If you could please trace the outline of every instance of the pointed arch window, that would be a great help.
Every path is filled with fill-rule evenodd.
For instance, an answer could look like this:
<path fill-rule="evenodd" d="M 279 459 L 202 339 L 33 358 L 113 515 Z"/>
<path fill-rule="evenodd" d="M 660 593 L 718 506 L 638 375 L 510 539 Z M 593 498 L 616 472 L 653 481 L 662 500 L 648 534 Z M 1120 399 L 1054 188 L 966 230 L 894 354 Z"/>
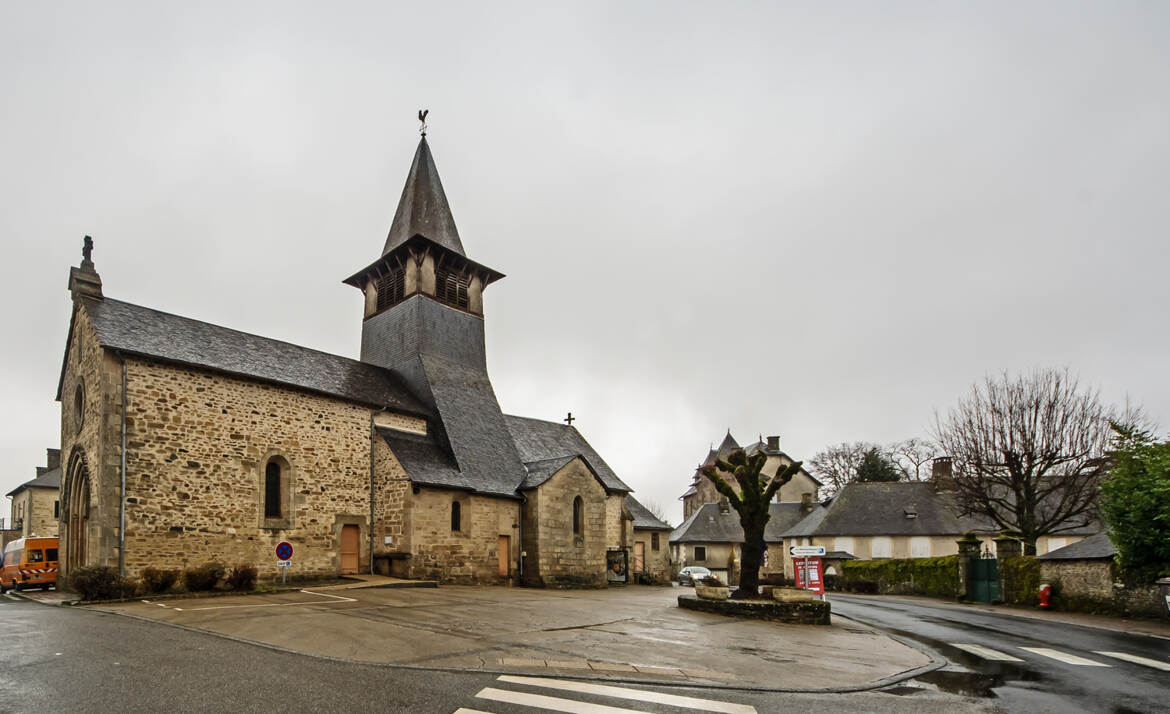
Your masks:
<path fill-rule="evenodd" d="M 461 530 L 461 505 L 459 501 L 453 501 L 451 508 L 451 530 L 456 532 Z"/>
<path fill-rule="evenodd" d="M 583 499 L 578 495 L 573 502 L 573 533 L 579 536 L 582 532 L 583 522 Z"/>
<path fill-rule="evenodd" d="M 271 459 L 266 466 L 265 473 L 265 488 L 264 511 L 266 518 L 282 518 L 281 499 L 281 467 L 277 461 Z"/>

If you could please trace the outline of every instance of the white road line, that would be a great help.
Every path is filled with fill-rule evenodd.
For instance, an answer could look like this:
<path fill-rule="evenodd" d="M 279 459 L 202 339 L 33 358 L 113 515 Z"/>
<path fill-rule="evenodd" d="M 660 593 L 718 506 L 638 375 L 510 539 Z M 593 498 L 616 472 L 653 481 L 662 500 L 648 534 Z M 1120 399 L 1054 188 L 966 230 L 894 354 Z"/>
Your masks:
<path fill-rule="evenodd" d="M 452 714 L 492 714 L 494 713 L 484 711 L 466 708 L 462 707 L 458 709 Z"/>
<path fill-rule="evenodd" d="M 1069 664 L 1083 666 L 1110 667 L 1110 665 L 1094 661 L 1056 650 L 1047 648 L 1041 648 L 1021 647 L 1021 649 L 1064 662 Z"/>
<path fill-rule="evenodd" d="M 992 649 L 973 644 L 950 643 L 952 646 L 988 660 L 1024 662 L 1024 660 Z"/>
<path fill-rule="evenodd" d="M 497 677 L 498 681 L 611 697 L 661 704 L 682 708 L 727 714 L 756 714 L 756 710 L 753 706 L 735 703 L 703 699 L 621 687 L 595 684 L 587 682 L 523 676 L 504 675 Z"/>
<path fill-rule="evenodd" d="M 488 699 L 571 714 L 640 714 L 637 710 L 626 709 L 535 694 L 503 690 L 492 688 L 485 688 L 475 695 L 476 697 Z"/>
<path fill-rule="evenodd" d="M 1151 667 L 1166 671 L 1170 671 L 1170 663 L 1160 661 L 1120 652 L 1110 651 L 1096 651 L 1097 654 L 1103 655 L 1122 660 Z"/>
<path fill-rule="evenodd" d="M 313 602 L 277 603 L 272 603 L 245 605 L 225 605 L 190 608 L 173 608 L 178 611 L 197 611 L 222 609 L 245 608 L 275 607 L 286 606 L 297 606 L 325 604 L 329 601 Z M 326 593 L 314 592 L 306 590 L 300 590 L 299 592 L 316 596 L 332 598 L 345 602 L 355 602 L 356 599 Z"/>

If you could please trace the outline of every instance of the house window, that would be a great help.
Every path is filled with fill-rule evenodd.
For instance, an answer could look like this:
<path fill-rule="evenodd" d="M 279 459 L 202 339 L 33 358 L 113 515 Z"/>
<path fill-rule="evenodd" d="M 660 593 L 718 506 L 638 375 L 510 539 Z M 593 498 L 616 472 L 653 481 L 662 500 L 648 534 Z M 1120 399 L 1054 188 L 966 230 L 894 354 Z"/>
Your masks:
<path fill-rule="evenodd" d="M 55 500 L 53 509 L 54 513 L 54 519 L 59 519 L 60 515 L 60 504 L 59 500 Z"/>
<path fill-rule="evenodd" d="M 890 558 L 892 551 L 892 545 L 890 536 L 874 536 L 871 540 L 871 558 Z"/>
<path fill-rule="evenodd" d="M 469 301 L 468 290 L 470 282 L 467 277 L 453 272 L 439 269 L 436 273 L 436 297 L 441 301 L 454 306 L 465 309 L 469 308 Z"/>
<path fill-rule="evenodd" d="M 269 461 L 265 470 L 265 488 L 264 513 L 266 518 L 282 518 L 281 497 L 281 465 L 275 461 Z"/>
<path fill-rule="evenodd" d="M 654 551 L 658 551 L 660 547 L 659 534 L 660 533 L 654 532 L 651 535 L 651 549 Z"/>
<path fill-rule="evenodd" d="M 931 556 L 931 541 L 929 536 L 914 536 L 910 538 L 910 558 L 925 558 Z"/>
<path fill-rule="evenodd" d="M 835 537 L 833 543 L 833 550 L 846 552 L 854 556 L 854 539 L 851 537 Z"/>
<path fill-rule="evenodd" d="M 461 531 L 461 504 L 457 501 L 453 501 L 451 508 L 451 531 Z"/>
<path fill-rule="evenodd" d="M 583 509 L 583 499 L 579 496 L 574 499 L 573 506 L 573 533 L 578 535 L 582 533 Z"/>
<path fill-rule="evenodd" d="M 706 558 L 706 550 L 705 546 L 695 546 L 693 550 L 694 560 L 697 562 L 705 562 Z"/>
<path fill-rule="evenodd" d="M 1068 539 L 1064 537 L 1053 537 L 1051 535 L 1048 539 L 1047 548 L 1047 552 L 1051 552 L 1057 549 L 1065 547 L 1068 543 Z"/>

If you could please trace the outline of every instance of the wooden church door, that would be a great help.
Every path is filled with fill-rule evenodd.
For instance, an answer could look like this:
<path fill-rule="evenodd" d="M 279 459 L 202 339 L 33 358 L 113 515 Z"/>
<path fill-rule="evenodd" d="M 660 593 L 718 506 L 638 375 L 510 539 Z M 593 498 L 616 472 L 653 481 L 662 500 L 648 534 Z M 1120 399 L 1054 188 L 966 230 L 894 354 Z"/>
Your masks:
<path fill-rule="evenodd" d="M 358 570 L 360 534 L 358 525 L 344 525 L 341 532 L 341 574 L 356 574 Z"/>

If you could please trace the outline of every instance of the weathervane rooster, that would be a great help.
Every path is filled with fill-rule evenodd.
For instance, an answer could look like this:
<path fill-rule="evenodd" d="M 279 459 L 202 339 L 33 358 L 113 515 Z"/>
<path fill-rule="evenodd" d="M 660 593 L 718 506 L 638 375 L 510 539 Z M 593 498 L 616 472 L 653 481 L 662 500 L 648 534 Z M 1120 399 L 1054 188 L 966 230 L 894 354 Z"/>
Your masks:
<path fill-rule="evenodd" d="M 418 118 L 420 122 L 420 134 L 425 137 L 427 129 L 426 118 L 429 113 L 429 109 L 420 109 L 418 113 Z"/>

